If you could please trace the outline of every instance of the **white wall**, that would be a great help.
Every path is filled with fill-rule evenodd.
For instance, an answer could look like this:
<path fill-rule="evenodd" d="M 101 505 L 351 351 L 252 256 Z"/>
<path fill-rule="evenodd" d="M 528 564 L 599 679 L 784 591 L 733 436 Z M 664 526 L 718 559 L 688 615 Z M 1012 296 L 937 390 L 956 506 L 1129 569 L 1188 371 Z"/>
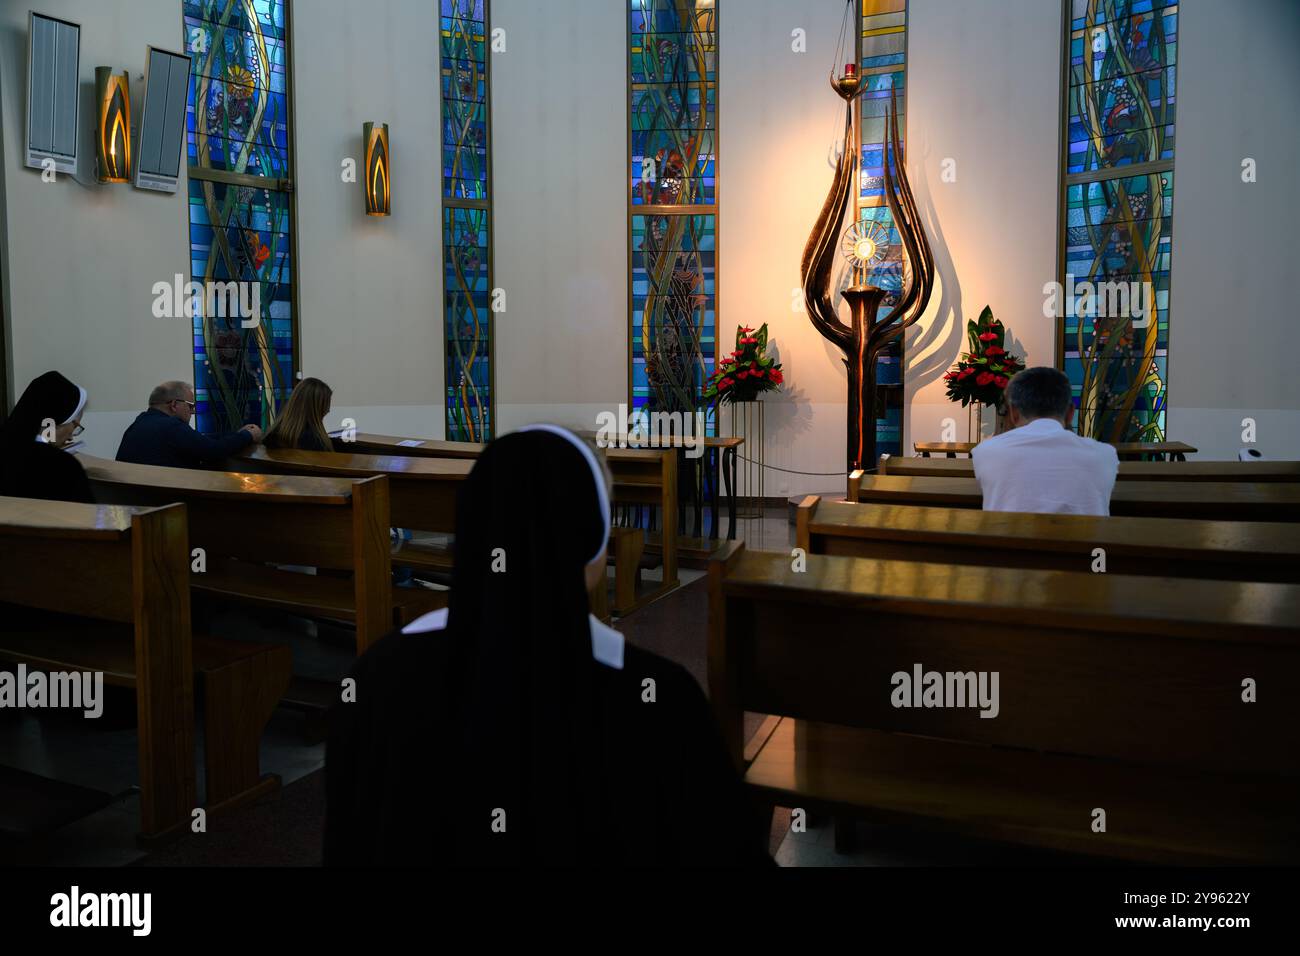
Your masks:
<path fill-rule="evenodd" d="M 323 378 L 336 390 L 331 425 L 347 414 L 369 431 L 443 436 L 440 190 L 437 9 L 425 0 L 386 0 L 382 5 L 313 0 L 310 15 L 295 20 L 292 64 L 296 103 L 298 258 L 293 267 L 298 289 L 302 372 Z M 123 431 L 160 380 L 193 378 L 190 320 L 154 319 L 152 285 L 190 272 L 185 181 L 174 196 L 125 186 L 82 185 L 66 177 L 43 184 L 39 171 L 23 168 L 27 4 L 0 6 L 0 42 L 7 227 L 6 319 L 11 401 L 35 375 L 55 367 L 88 389 L 90 400 L 85 438 L 91 453 L 112 456 Z M 40 11 L 82 24 L 82 179 L 93 184 L 93 77 L 97 65 L 130 70 L 135 121 L 142 105 L 145 44 L 176 50 L 182 46 L 180 0 L 42 0 Z M 367 218 L 360 184 L 341 182 L 342 159 L 360 160 L 364 121 L 389 122 L 393 157 L 393 216 Z"/>
<path fill-rule="evenodd" d="M 930 308 L 913 329 L 907 344 L 907 442 L 940 440 L 944 418 L 955 419 L 959 440 L 967 436 L 967 412 L 947 400 L 942 376 L 966 347 L 966 323 L 990 305 L 1028 365 L 1055 365 L 1055 320 L 1043 316 L 1043 284 L 1055 280 L 1060 153 L 1062 24 L 1060 4 L 1038 0 L 983 0 L 955 5 L 944 0 L 910 0 L 908 82 L 910 88 L 907 165 L 934 254 L 938 279 Z M 954 160 L 955 182 L 941 180 L 941 163 Z"/>
<path fill-rule="evenodd" d="M 493 0 L 492 25 L 505 31 L 506 52 L 493 54 L 494 211 L 495 284 L 506 292 L 506 311 L 496 317 L 497 354 L 496 375 L 498 432 L 543 419 L 595 429 L 597 413 L 626 401 L 628 349 L 626 3 L 577 0 Z"/>
<path fill-rule="evenodd" d="M 301 12 L 293 24 L 298 196 L 298 263 L 302 372 L 328 381 L 335 393 L 330 425 L 352 416 L 362 431 L 444 437 L 441 206 L 438 5 L 424 0 L 385 0 L 381 3 L 349 3 L 297 3 Z M 355 159 L 359 178 L 363 159 L 362 126 L 364 122 L 389 123 L 392 169 L 392 216 L 366 217 L 360 183 L 342 181 L 342 160 Z"/>
<path fill-rule="evenodd" d="M 1196 446 L 1202 458 L 1233 458 L 1242 446 L 1242 419 L 1253 418 L 1257 425 L 1257 447 L 1270 459 L 1300 459 L 1300 378 L 1294 367 L 1300 327 L 1294 293 L 1297 223 L 1300 219 L 1300 183 L 1296 179 L 1300 142 L 1300 4 L 1292 0 L 1254 0 L 1230 17 L 1218 5 L 1186 0 L 1180 5 L 1171 295 L 1169 433 Z M 1242 182 L 1243 159 L 1256 160 L 1257 182 Z"/>
<path fill-rule="evenodd" d="M 146 43 L 176 50 L 180 41 L 181 7 L 172 0 L 133 0 L 128 4 L 86 0 L 43 0 L 38 4 L 0 4 L 0 110 L 3 114 L 7 271 L 6 349 L 11 402 L 36 375 L 57 368 L 89 392 L 86 440 L 92 452 L 112 455 L 133 411 L 143 410 L 150 388 L 165 379 L 193 377 L 189 320 L 154 318 L 152 284 L 189 271 L 185 188 L 174 195 L 141 191 L 126 185 L 94 185 L 94 69 L 101 64 L 130 72 L 133 105 L 140 108 Z M 81 177 L 89 186 L 59 174 L 56 182 L 42 182 L 41 171 L 24 167 L 28 10 L 34 5 L 43 13 L 81 23 Z"/>

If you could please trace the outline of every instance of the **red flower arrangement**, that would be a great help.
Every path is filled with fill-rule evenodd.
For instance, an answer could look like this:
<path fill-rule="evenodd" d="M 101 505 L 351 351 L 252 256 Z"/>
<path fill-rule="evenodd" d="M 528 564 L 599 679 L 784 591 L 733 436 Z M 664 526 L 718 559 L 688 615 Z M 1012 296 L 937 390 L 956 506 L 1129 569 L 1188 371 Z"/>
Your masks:
<path fill-rule="evenodd" d="M 968 320 L 968 337 L 970 349 L 944 377 L 947 383 L 947 394 L 950 401 L 960 402 L 963 408 L 973 403 L 1002 407 L 1005 389 L 1011 376 L 1024 369 L 1024 361 L 1005 350 L 1005 329 L 1000 321 L 993 318 L 991 308 L 986 306 L 977 320 Z"/>
<path fill-rule="evenodd" d="M 705 401 L 727 402 L 754 401 L 759 393 L 778 389 L 783 382 L 782 366 L 764 354 L 768 340 L 768 332 L 766 323 L 757 330 L 747 327 L 738 327 L 736 338 L 736 349 L 728 355 L 719 357 L 713 374 L 706 384 L 703 394 Z"/>

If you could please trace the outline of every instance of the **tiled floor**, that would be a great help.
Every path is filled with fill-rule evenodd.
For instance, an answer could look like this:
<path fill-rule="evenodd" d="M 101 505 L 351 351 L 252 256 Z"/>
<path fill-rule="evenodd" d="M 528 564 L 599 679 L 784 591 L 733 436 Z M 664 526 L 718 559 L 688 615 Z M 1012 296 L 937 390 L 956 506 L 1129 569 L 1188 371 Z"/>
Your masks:
<path fill-rule="evenodd" d="M 835 849 L 834 826 L 828 818 L 807 826 L 802 832 L 788 832 L 774 856 L 780 866 L 808 867 L 919 866 L 1024 866 L 1085 865 L 1089 862 L 1075 856 L 987 842 L 924 831 L 859 823 L 856 827 L 856 848 L 841 855 Z"/>

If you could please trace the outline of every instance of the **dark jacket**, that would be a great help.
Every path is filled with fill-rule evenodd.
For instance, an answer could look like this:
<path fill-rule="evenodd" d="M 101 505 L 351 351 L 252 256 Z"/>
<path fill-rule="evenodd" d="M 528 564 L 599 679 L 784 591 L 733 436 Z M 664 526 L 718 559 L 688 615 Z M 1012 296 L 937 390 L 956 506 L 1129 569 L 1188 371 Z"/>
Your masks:
<path fill-rule="evenodd" d="M 199 467 L 216 464 L 253 443 L 253 437 L 249 432 L 239 431 L 213 438 L 201 434 L 179 419 L 168 415 L 156 409 L 150 408 L 140 414 L 124 434 L 116 456 L 117 461 L 172 467 Z"/>
<path fill-rule="evenodd" d="M 0 448 L 0 495 L 15 497 L 90 503 L 95 502 L 90 485 L 81 464 L 74 455 L 49 444 L 32 441 L 20 446 L 11 445 Z"/>

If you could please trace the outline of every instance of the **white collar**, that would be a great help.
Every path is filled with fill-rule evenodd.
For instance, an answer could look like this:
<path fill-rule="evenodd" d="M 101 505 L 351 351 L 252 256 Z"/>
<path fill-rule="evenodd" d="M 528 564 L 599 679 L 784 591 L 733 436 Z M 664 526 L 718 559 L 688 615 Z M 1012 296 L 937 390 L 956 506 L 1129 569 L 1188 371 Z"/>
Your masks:
<path fill-rule="evenodd" d="M 589 616 L 593 658 L 598 662 L 616 670 L 623 670 L 625 642 L 621 633 L 606 625 L 593 615 Z M 447 624 L 449 608 L 442 608 L 419 617 L 402 628 L 402 633 L 410 635 L 444 630 Z"/>
<path fill-rule="evenodd" d="M 1065 431 L 1063 423 L 1055 419 L 1049 418 L 1037 418 L 1029 421 L 1019 427 L 1037 431 L 1048 432 Z"/>

